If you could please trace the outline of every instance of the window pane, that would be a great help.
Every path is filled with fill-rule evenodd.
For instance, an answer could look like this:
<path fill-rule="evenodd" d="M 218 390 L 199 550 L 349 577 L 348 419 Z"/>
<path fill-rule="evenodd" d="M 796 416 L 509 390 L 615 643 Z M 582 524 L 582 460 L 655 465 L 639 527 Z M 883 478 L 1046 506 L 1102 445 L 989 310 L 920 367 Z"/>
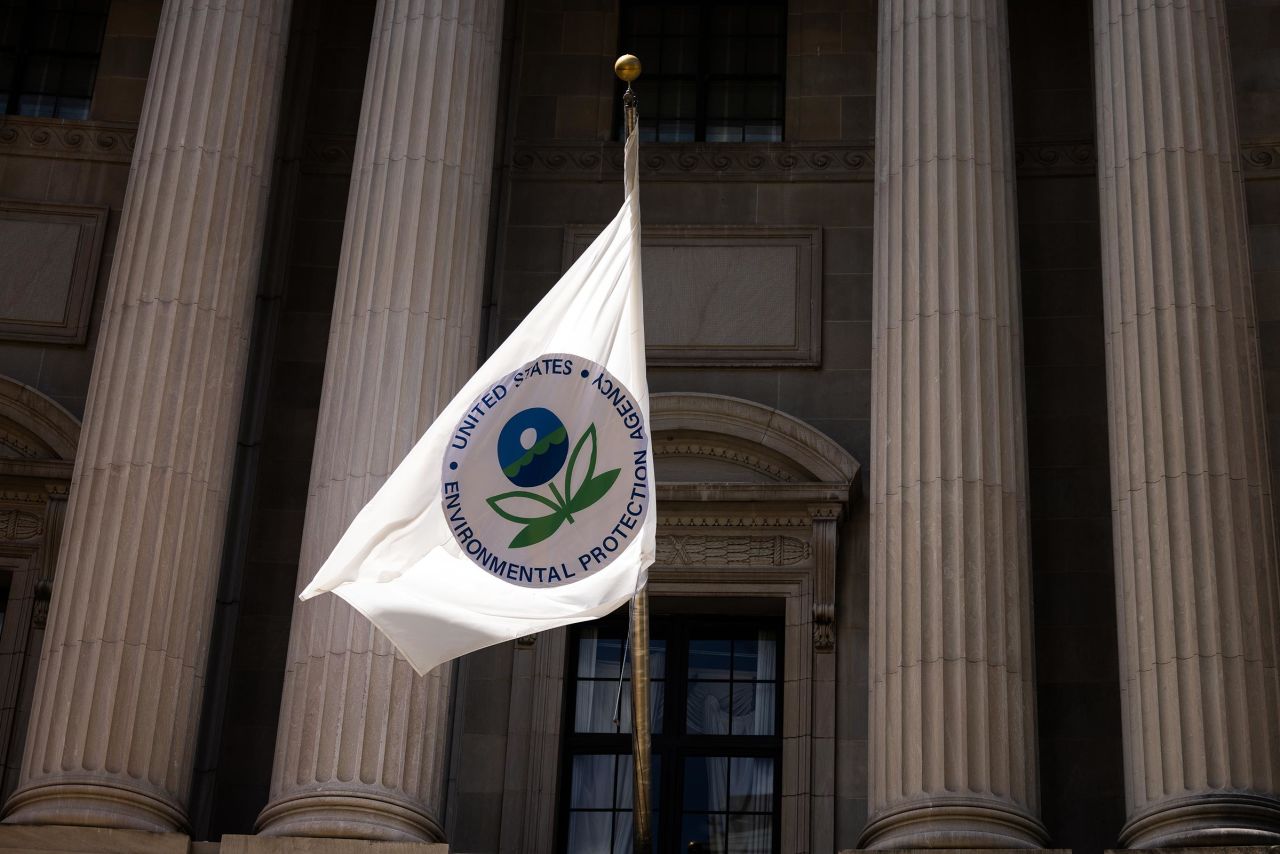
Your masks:
<path fill-rule="evenodd" d="M 19 114 L 44 117 L 87 118 L 106 18 L 108 0 L 41 0 L 37 2 L 6 2 L 0 0 L 0 48 L 8 45 L 11 49 L 4 51 L 11 63 L 10 68 L 0 69 L 0 89 L 8 90 L 0 101 L 14 107 Z"/>
<path fill-rule="evenodd" d="M 786 6 L 783 2 L 729 3 L 634 3 L 623 0 L 619 50 L 647 57 L 642 112 L 641 138 L 646 141 L 771 142 L 781 140 L 785 64 L 784 38 Z M 748 83 L 757 84 L 758 91 L 748 92 Z"/>
<path fill-rule="evenodd" d="M 750 38 L 744 51 L 746 72 L 752 74 L 775 74 L 779 72 L 779 41 L 776 37 Z"/>
<path fill-rule="evenodd" d="M 570 812 L 568 850 L 572 854 L 610 854 L 611 829 L 613 814 L 609 812 Z"/>
<path fill-rule="evenodd" d="M 96 65 L 90 62 L 70 60 L 65 65 L 61 79 L 61 83 L 57 90 L 59 94 L 72 97 L 88 98 L 92 93 L 92 89 Z"/>
<path fill-rule="evenodd" d="M 736 757 L 729 760 L 729 788 L 728 809 L 737 812 L 751 811 L 758 812 L 768 812 L 772 810 L 774 770 L 773 759 L 761 757 Z"/>
<path fill-rule="evenodd" d="M 724 851 L 722 843 L 723 835 L 713 834 L 707 820 L 710 816 L 685 816 L 680 827 L 680 851 L 687 851 L 691 854 L 702 854 L 706 851 Z M 716 841 L 716 845 L 709 844 L 713 837 Z"/>
<path fill-rule="evenodd" d="M 696 86 L 692 81 L 678 80 L 666 80 L 661 83 L 658 114 L 660 119 L 687 119 L 691 121 L 696 115 Z"/>
<path fill-rule="evenodd" d="M 579 677 L 618 678 L 624 643 L 623 638 L 611 637 L 601 637 L 598 629 L 585 629 L 579 641 L 579 653 L 577 674 Z"/>
<path fill-rule="evenodd" d="M 609 809 L 613 807 L 613 793 L 616 756 L 609 754 L 604 755 L 577 755 L 573 757 L 570 804 L 571 808 Z"/>
<path fill-rule="evenodd" d="M 661 40 L 655 36 L 638 36 L 631 39 L 626 39 L 625 49 L 639 57 L 653 57 L 655 66 L 650 73 L 646 67 L 646 70 L 651 78 L 655 74 L 662 73 L 660 69 L 660 63 L 661 53 L 660 48 Z"/>
<path fill-rule="evenodd" d="M 765 123 L 748 123 L 745 128 L 744 136 L 747 142 L 780 142 L 782 138 L 782 125 L 780 121 Z"/>
<path fill-rule="evenodd" d="M 690 757 L 685 759 L 684 772 L 683 808 L 687 812 L 722 811 L 726 809 L 729 762 L 728 757 Z"/>
<path fill-rule="evenodd" d="M 6 5 L 0 3 L 0 47 L 15 47 L 19 45 L 21 30 L 21 20 L 22 12 L 15 4 Z"/>
<path fill-rule="evenodd" d="M 611 680 L 589 681 L 578 681 L 576 689 L 575 708 L 575 731 L 583 733 L 602 733 L 624 731 L 613 724 L 613 715 L 618 699 L 618 682 Z M 624 680 L 622 687 L 624 701 L 619 709 L 621 726 L 629 731 L 630 719 L 630 712 L 625 698 L 629 695 L 629 680 Z"/>
<path fill-rule="evenodd" d="M 620 704 L 618 682 L 614 680 L 579 680 L 575 692 L 574 730 L 580 733 L 631 733 L 632 711 L 631 686 L 629 679 L 622 682 Z M 663 717 L 665 706 L 665 681 L 653 679 L 650 683 L 650 727 L 653 734 L 661 734 L 663 730 Z M 619 714 L 619 723 L 615 726 L 613 719 L 615 708 Z"/>
<path fill-rule="evenodd" d="M 650 4 L 631 6 L 630 17 L 632 32 L 637 34 L 656 35 L 661 32 L 662 16 L 661 6 Z"/>
<path fill-rule="evenodd" d="M 652 735 L 663 734 L 663 719 L 665 707 L 665 681 L 650 681 L 650 727 Z"/>
<path fill-rule="evenodd" d="M 649 646 L 650 652 L 650 658 L 649 671 L 651 679 L 661 679 L 665 677 L 665 667 L 667 644 L 665 640 L 656 640 L 651 638 Z"/>
<path fill-rule="evenodd" d="M 711 26 L 711 33 L 716 34 L 741 34 L 745 32 L 747 18 L 745 9 L 739 4 L 721 4 L 714 7 L 710 12 Z"/>
<path fill-rule="evenodd" d="M 631 754 L 618 755 L 617 776 L 617 787 L 616 806 L 620 809 L 630 810 L 633 806 L 634 773 Z M 655 810 L 659 802 L 661 790 L 661 754 L 652 754 L 650 772 L 650 799 L 651 811 Z"/>
<path fill-rule="evenodd" d="M 726 81 L 710 83 L 708 87 L 708 94 L 707 113 L 710 118 L 723 118 L 736 117 L 741 118 L 744 114 L 745 85 L 740 82 Z"/>
<path fill-rule="evenodd" d="M 100 49 L 103 19 L 95 15 L 82 15 L 73 16 L 70 26 L 67 48 L 72 51 L 87 53 L 97 53 Z"/>
<path fill-rule="evenodd" d="M 660 55 L 660 73 L 667 74 L 694 74 L 697 70 L 697 54 L 698 46 L 696 38 L 690 37 L 664 38 Z"/>
<path fill-rule="evenodd" d="M 46 96 L 34 94 L 25 94 L 20 97 L 18 110 L 20 115 L 40 117 L 53 117 L 56 103 L 56 98 L 52 96 Z"/>
<path fill-rule="evenodd" d="M 775 730 L 776 688 L 772 683 L 735 683 L 733 687 L 733 697 L 734 713 L 731 725 L 731 733 L 737 735 L 774 735 Z"/>
<path fill-rule="evenodd" d="M 758 35 L 780 33 L 782 9 L 775 5 L 757 5 L 750 8 L 748 12 L 748 28 L 750 33 Z"/>
<path fill-rule="evenodd" d="M 658 131 L 657 142 L 692 142 L 695 138 L 696 125 L 693 119 L 687 120 L 663 120 L 658 123 Z"/>
<path fill-rule="evenodd" d="M 736 854 L 766 854 L 772 850 L 772 817 L 767 815 L 730 815 L 728 819 L 728 840 L 727 851 Z"/>
<path fill-rule="evenodd" d="M 44 50 L 56 50 L 64 48 L 68 38 L 69 30 L 68 16 L 54 11 L 44 11 L 35 16 L 31 30 L 32 36 L 30 45 L 33 49 Z"/>
<path fill-rule="evenodd" d="M 34 94 L 51 93 L 56 92 L 61 70 L 61 62 L 54 57 L 36 56 L 28 59 L 25 75 L 24 86 L 27 93 Z"/>
<path fill-rule="evenodd" d="M 745 116 L 749 118 L 772 118 L 781 114 L 781 91 L 773 82 L 767 83 L 753 83 L 748 86 L 746 96 Z"/>
<path fill-rule="evenodd" d="M 775 633 L 771 631 L 759 631 L 755 639 L 734 641 L 734 679 L 776 680 L 776 646 Z"/>
<path fill-rule="evenodd" d="M 729 683 L 705 682 L 689 682 L 686 722 L 688 734 L 724 735 L 730 733 L 730 687 Z"/>
<path fill-rule="evenodd" d="M 614 814 L 613 854 L 631 854 L 634 848 L 633 825 L 633 813 L 629 811 L 619 811 Z M 652 833 L 653 825 L 650 826 Z"/>
<path fill-rule="evenodd" d="M 87 119 L 89 115 L 90 100 L 86 98 L 62 97 L 57 99 L 57 103 L 55 111 L 58 118 L 77 119 Z"/>
<path fill-rule="evenodd" d="M 743 142 L 743 128 L 737 124 L 727 124 L 720 122 L 709 122 L 707 126 L 706 141 L 711 142 Z"/>
<path fill-rule="evenodd" d="M 700 10 L 696 4 L 665 4 L 662 27 L 664 35 L 672 36 L 697 34 L 699 27 Z"/>
<path fill-rule="evenodd" d="M 712 74 L 743 74 L 747 61 L 746 43 L 740 39 L 716 38 L 710 41 L 707 71 Z"/>
<path fill-rule="evenodd" d="M 729 640 L 691 640 L 689 644 L 689 679 L 730 679 L 731 645 Z"/>

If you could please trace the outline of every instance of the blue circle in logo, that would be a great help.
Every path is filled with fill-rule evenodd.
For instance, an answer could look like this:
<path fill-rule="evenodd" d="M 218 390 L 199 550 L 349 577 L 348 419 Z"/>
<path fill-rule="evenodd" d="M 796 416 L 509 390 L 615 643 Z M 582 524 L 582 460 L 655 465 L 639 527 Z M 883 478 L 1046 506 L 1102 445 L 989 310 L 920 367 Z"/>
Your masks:
<path fill-rule="evenodd" d="M 566 460 L 568 449 L 568 436 L 563 422 L 547 408 L 533 407 L 522 411 L 511 417 L 502 428 L 497 443 L 498 460 L 504 474 L 513 484 L 526 488 L 540 486 L 556 475 Z"/>

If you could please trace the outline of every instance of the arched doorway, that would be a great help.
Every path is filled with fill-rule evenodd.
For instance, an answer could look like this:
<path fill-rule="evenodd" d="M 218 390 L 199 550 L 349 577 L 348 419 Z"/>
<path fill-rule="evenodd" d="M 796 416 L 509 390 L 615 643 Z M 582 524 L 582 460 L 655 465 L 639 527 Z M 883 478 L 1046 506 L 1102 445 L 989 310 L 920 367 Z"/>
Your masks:
<path fill-rule="evenodd" d="M 848 512 L 860 466 L 848 452 L 818 430 L 782 412 L 742 399 L 708 394 L 653 394 L 650 409 L 659 515 L 656 563 L 649 573 L 652 611 L 702 616 L 744 611 L 768 616 L 783 628 L 780 797 L 777 817 L 782 851 L 830 849 L 834 830 L 835 684 L 835 599 L 840 519 Z M 571 629 L 559 629 L 517 641 L 512 671 L 506 773 L 504 781 L 503 837 L 520 840 L 518 850 L 530 853 L 554 849 L 557 823 L 566 820 L 556 795 L 564 795 L 564 727 L 575 725 L 567 711 Z"/>
<path fill-rule="evenodd" d="M 7 377 L 0 376 L 0 769 L 0 799 L 7 798 L 17 782 L 65 513 L 80 428 L 77 419 L 41 392 Z"/>

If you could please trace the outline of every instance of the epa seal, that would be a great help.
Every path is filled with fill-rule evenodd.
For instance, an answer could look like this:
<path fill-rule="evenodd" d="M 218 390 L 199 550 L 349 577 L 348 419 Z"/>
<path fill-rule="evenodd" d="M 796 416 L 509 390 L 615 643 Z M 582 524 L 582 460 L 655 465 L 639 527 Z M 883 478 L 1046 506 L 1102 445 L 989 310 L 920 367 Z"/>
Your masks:
<path fill-rule="evenodd" d="M 528 587 L 552 587 L 581 580 L 605 568 L 639 536 L 651 502 L 647 426 L 634 395 L 603 366 L 574 354 L 547 354 L 526 363 L 479 396 L 454 428 L 443 462 L 441 506 L 456 543 L 477 567 L 507 582 Z"/>

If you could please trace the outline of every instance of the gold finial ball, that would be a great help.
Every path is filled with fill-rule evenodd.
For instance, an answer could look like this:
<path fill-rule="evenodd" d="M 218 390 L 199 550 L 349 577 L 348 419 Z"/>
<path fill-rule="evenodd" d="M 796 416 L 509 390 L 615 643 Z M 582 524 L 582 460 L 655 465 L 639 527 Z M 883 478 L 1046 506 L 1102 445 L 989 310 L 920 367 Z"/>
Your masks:
<path fill-rule="evenodd" d="M 640 76 L 642 68 L 640 60 L 634 55 L 628 54 L 620 57 L 616 60 L 614 67 L 615 73 L 619 78 L 625 82 L 630 83 Z"/>

